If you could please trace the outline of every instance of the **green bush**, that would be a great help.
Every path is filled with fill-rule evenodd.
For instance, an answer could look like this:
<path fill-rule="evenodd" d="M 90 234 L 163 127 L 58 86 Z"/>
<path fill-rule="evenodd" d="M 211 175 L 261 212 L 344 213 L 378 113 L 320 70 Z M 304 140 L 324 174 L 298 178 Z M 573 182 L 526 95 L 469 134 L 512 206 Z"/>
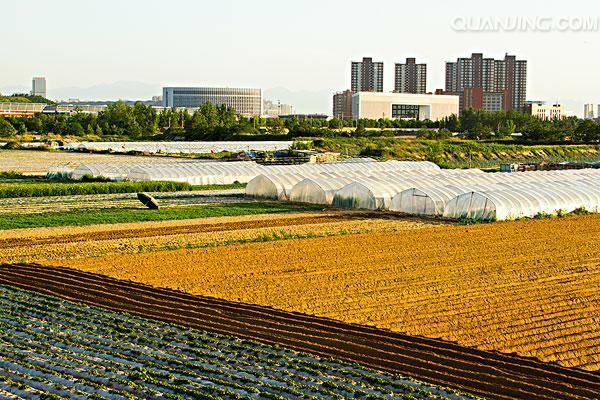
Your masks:
<path fill-rule="evenodd" d="M 33 197 L 78 195 L 101 194 L 132 193 L 143 192 L 171 192 L 192 190 L 192 186 L 188 183 L 174 182 L 85 182 L 81 183 L 15 183 L 0 185 L 0 198 Z"/>

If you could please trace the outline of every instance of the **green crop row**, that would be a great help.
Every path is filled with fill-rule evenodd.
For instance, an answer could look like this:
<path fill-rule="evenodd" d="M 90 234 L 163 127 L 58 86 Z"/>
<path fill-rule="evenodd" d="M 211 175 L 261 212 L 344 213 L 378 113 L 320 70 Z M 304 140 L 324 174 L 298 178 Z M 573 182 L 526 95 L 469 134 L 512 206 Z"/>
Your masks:
<path fill-rule="evenodd" d="M 26 395 L 44 398 L 76 397 L 97 398 L 147 398 L 159 396 L 170 399 L 191 398 L 249 399 L 258 398 L 278 399 L 357 398 L 380 399 L 461 399 L 473 397 L 450 390 L 436 387 L 409 378 L 373 371 L 355 364 L 317 357 L 251 341 L 184 328 L 174 325 L 86 306 L 0 284 L 0 328 L 4 345 L 0 349 L 0 376 L 4 393 L 20 396 Z"/>
<path fill-rule="evenodd" d="M 164 192 L 187 191 L 194 189 L 190 184 L 179 182 L 128 182 L 80 182 L 68 183 L 64 182 L 22 183 L 18 182 L 12 183 L 0 183 L 0 198 L 33 197 L 56 196 L 81 195 L 102 194 L 128 193 L 145 192 Z"/>

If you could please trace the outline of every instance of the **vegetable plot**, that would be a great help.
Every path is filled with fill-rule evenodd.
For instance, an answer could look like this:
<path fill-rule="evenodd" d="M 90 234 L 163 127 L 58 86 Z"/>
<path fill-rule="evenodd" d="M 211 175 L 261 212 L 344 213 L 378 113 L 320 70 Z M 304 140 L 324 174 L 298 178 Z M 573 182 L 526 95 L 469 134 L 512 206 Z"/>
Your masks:
<path fill-rule="evenodd" d="M 2 285 L 0 293 L 0 396 L 18 396 L 26 398 L 108 398 L 112 399 L 141 398 L 269 398 L 273 399 L 342 398 L 462 399 L 472 397 L 421 383 L 414 380 L 377 372 L 349 363 L 324 359 L 236 338 L 213 334 L 86 306 Z"/>

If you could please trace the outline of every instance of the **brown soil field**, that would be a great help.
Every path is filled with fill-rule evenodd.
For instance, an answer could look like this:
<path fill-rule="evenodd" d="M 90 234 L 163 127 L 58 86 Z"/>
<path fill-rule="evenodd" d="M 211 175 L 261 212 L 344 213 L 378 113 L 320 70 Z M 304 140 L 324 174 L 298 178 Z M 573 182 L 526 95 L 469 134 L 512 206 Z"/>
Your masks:
<path fill-rule="evenodd" d="M 597 374 L 520 357 L 462 347 L 445 341 L 408 336 L 384 330 L 340 322 L 330 319 L 280 311 L 270 308 L 226 301 L 112 279 L 104 276 L 62 268 L 51 269 L 34 265 L 0 265 L 0 284 L 7 284 L 117 311 L 122 311 L 208 331 L 284 346 L 291 349 L 326 356 L 331 356 L 355 362 L 381 370 L 410 376 L 434 383 L 455 388 L 490 399 L 574 399 L 597 399 L 600 395 L 600 378 Z"/>
<path fill-rule="evenodd" d="M 429 227 L 440 222 L 400 218 L 386 218 L 369 213 L 352 211 L 347 212 L 296 213 L 281 215 L 256 215 L 233 217 L 223 217 L 186 220 L 114 224 L 79 227 L 61 227 L 22 229 L 0 231 L 0 263 L 28 262 L 105 256 L 109 255 L 157 251 L 166 249 L 210 246 L 242 241 L 254 240 L 275 235 L 300 236 L 314 235 L 325 236 L 343 233 L 385 231 L 393 231 Z"/>
<path fill-rule="evenodd" d="M 157 252 L 53 262 L 52 264 L 103 274 L 113 277 L 233 301 L 254 304 L 388 329 L 410 335 L 444 339 L 464 346 L 518 354 L 566 366 L 598 371 L 600 366 L 600 215 L 463 226 L 447 226 L 409 230 L 235 245 L 222 247 Z"/>

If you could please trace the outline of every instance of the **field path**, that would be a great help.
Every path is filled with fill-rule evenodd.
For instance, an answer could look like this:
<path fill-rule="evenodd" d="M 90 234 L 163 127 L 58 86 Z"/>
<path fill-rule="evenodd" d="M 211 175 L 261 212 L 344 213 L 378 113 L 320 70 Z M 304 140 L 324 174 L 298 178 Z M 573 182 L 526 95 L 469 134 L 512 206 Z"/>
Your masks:
<path fill-rule="evenodd" d="M 5 265 L 0 268 L 0 283 L 14 286 L 118 311 L 122 311 L 217 333 L 228 334 L 325 356 L 331 356 L 355 362 L 381 370 L 415 377 L 429 382 L 456 388 L 492 399 L 596 399 L 600 397 L 600 376 L 595 373 L 566 368 L 520 357 L 465 348 L 439 340 L 407 336 L 393 332 L 295 313 L 288 313 L 265 307 L 236 303 L 116 280 L 103 276 L 62 268 L 49 268 L 33 265 Z"/>

